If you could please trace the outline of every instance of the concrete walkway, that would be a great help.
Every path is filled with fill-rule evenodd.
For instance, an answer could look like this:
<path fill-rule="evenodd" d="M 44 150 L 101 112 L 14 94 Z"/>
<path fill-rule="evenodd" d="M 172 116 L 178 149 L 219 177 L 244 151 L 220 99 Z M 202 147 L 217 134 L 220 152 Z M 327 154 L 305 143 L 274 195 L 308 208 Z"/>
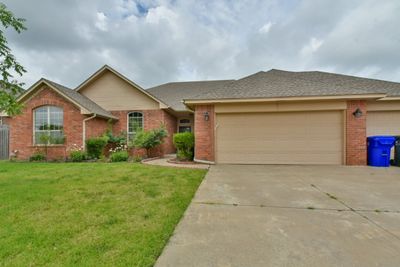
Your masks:
<path fill-rule="evenodd" d="M 176 267 L 203 266 L 366 266 L 400 266 L 400 168 L 381 169 L 365 167 L 325 166 L 244 166 L 216 165 L 211 168 L 171 239 L 156 264 L 157 267 L 172 266 Z"/>
<path fill-rule="evenodd" d="M 209 166 L 211 165 L 205 164 L 196 163 L 190 164 L 177 164 L 168 162 L 168 160 L 176 158 L 176 155 L 174 154 L 167 154 L 162 158 L 158 158 L 151 160 L 143 161 L 142 163 L 144 164 L 155 165 L 171 167 L 186 168 L 205 169 L 209 169 Z"/>

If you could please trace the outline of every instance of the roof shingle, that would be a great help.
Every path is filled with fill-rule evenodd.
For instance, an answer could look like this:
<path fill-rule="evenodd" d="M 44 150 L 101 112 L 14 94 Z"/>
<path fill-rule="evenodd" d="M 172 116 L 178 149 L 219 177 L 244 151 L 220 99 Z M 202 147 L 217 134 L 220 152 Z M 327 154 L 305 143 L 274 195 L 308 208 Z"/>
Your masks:
<path fill-rule="evenodd" d="M 187 98 L 185 100 L 200 100 L 223 99 L 258 98 L 292 97 L 305 96 L 325 96 L 348 95 L 373 94 L 386 94 L 389 96 L 400 96 L 400 83 L 365 78 L 322 72 L 317 71 L 309 72 L 292 72 L 272 69 L 266 72 L 262 71 L 227 84 L 217 87 L 213 90 Z"/>
<path fill-rule="evenodd" d="M 157 98 L 164 102 L 176 111 L 187 111 L 186 107 L 183 103 L 183 99 L 189 99 L 195 97 L 200 94 L 204 94 L 213 91 L 234 80 L 215 80 L 213 81 L 203 81 L 181 82 L 175 82 L 163 84 L 158 86 L 147 89 L 147 93 L 148 92 Z"/>
<path fill-rule="evenodd" d="M 65 95 L 73 100 L 78 104 L 94 114 L 98 114 L 97 115 L 102 117 L 116 119 L 116 117 L 114 116 L 109 112 L 105 110 L 97 104 L 85 96 L 81 94 L 76 91 L 59 84 L 49 80 L 45 79 L 42 79 L 45 81 Z"/>

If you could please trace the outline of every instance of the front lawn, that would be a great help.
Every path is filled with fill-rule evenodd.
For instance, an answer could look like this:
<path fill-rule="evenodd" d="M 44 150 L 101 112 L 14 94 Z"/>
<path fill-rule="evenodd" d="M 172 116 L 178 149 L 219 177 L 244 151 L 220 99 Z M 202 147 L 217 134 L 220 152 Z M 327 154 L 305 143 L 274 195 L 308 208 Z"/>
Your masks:
<path fill-rule="evenodd" d="M 170 168 L 128 163 L 13 163 L 0 161 L 0 266 L 152 266 L 158 257 L 191 200 L 206 171 L 200 170 Z"/>

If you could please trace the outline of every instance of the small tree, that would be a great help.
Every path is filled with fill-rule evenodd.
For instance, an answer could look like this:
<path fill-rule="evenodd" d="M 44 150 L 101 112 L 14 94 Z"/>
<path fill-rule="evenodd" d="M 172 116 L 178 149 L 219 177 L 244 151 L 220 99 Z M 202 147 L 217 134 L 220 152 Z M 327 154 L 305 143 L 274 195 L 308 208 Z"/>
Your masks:
<path fill-rule="evenodd" d="M 58 137 L 54 137 L 49 134 L 44 134 L 39 137 L 40 142 L 44 149 L 44 154 L 46 158 L 47 161 L 48 157 L 48 150 L 49 146 L 53 145 L 57 145 L 64 144 L 65 140 L 65 137 L 62 133 L 62 135 Z"/>
<path fill-rule="evenodd" d="M 160 145 L 164 142 L 164 138 L 168 136 L 168 133 L 164 126 L 159 127 L 161 128 L 151 130 L 149 131 L 141 131 L 137 133 L 134 139 L 133 144 L 134 146 L 138 148 L 142 148 L 146 149 L 146 153 L 148 157 L 149 155 L 150 149 L 151 149 Z"/>

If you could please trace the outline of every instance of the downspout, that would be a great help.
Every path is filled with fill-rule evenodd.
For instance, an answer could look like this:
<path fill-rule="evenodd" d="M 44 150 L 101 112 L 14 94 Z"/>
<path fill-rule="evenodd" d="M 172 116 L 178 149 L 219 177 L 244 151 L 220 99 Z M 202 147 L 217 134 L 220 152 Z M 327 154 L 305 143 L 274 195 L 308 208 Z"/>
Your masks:
<path fill-rule="evenodd" d="M 94 113 L 94 115 L 83 120 L 83 128 L 82 143 L 83 141 L 82 146 L 84 150 L 86 147 L 86 122 L 95 118 L 96 118 L 97 114 Z"/>

